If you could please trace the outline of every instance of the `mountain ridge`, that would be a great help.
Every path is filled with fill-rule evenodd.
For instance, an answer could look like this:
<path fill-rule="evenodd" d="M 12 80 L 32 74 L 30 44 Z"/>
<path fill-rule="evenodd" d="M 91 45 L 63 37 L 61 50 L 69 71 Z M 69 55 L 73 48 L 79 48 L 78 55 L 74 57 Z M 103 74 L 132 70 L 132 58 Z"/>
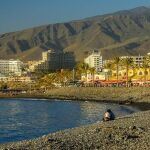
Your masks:
<path fill-rule="evenodd" d="M 119 11 L 114 13 L 91 17 L 80 20 L 71 21 L 69 22 L 52 24 L 44 25 L 38 27 L 26 29 L 21 31 L 14 32 L 2 34 L 0 36 L 0 59 L 18 58 L 24 61 L 35 59 L 33 60 L 41 59 L 41 53 L 49 49 L 53 49 L 56 51 L 69 51 L 74 52 L 77 60 L 80 61 L 85 57 L 86 57 L 88 53 L 94 49 L 100 49 L 105 59 L 108 59 L 115 56 L 126 55 L 135 55 L 139 54 L 144 55 L 150 50 L 150 8 L 146 7 L 140 7 L 129 10 Z"/>

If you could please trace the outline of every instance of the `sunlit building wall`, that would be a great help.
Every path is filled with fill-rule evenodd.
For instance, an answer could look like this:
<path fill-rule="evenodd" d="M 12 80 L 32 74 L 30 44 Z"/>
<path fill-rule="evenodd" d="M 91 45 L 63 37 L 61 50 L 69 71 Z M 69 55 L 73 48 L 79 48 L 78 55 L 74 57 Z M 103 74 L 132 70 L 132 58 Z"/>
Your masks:
<path fill-rule="evenodd" d="M 96 71 L 97 72 L 101 71 L 101 70 L 103 66 L 103 62 L 101 54 L 99 51 L 93 51 L 91 55 L 89 55 L 86 59 L 85 57 L 84 62 L 88 64 L 90 68 L 91 67 L 94 67 Z"/>
<path fill-rule="evenodd" d="M 73 69 L 73 68 L 75 65 L 75 61 L 74 56 L 72 52 L 56 52 L 52 50 L 48 50 L 48 51 L 42 53 L 42 60 L 38 61 L 36 61 L 36 62 L 29 66 L 30 71 L 34 72 L 35 71 L 41 71 L 45 72 L 50 71 L 54 71 L 64 69 Z"/>
<path fill-rule="evenodd" d="M 14 75 L 19 75 L 19 77 L 22 73 L 23 62 L 22 62 L 19 60 L 0 60 L 0 73 L 6 75 L 11 75 L 9 76 Z"/>

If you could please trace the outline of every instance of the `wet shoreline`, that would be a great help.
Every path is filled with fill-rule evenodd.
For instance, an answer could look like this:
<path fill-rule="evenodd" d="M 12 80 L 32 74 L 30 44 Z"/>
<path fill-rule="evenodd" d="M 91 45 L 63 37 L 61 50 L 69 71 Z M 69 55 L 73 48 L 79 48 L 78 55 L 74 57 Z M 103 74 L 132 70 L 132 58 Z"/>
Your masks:
<path fill-rule="evenodd" d="M 83 102 L 81 101 L 87 102 L 85 101 L 89 102 L 104 103 L 108 103 L 117 104 L 131 106 L 138 108 L 142 111 L 145 111 L 150 110 L 150 100 L 145 102 L 144 100 L 144 102 L 140 101 L 136 101 L 132 100 L 133 101 L 127 100 L 109 100 L 95 99 L 83 98 L 83 99 L 72 97 L 68 97 L 54 96 L 36 95 L 32 96 L 34 95 L 19 95 L 15 96 L 0 96 L 0 99 L 16 99 L 20 100 L 24 99 L 29 100 L 44 100 L 49 101 L 53 100 L 62 101 L 79 101 Z"/>
<path fill-rule="evenodd" d="M 145 112 L 140 112 L 129 115 L 124 117 L 116 118 L 116 120 L 107 122 L 98 122 L 90 125 L 82 126 L 77 128 L 69 129 L 61 131 L 47 135 L 42 136 L 42 137 L 31 140 L 28 140 L 19 142 L 3 144 L 0 145 L 0 149 L 5 150 L 9 150 L 13 149 L 18 150 L 27 150 L 25 149 L 32 150 L 45 150 L 49 149 L 54 150 L 62 150 L 66 149 L 71 150 L 76 150 L 76 149 L 80 150 L 84 150 L 88 149 L 89 150 L 97 149 L 104 150 L 109 149 L 116 150 L 125 149 L 136 150 L 134 149 L 140 150 L 142 149 L 149 150 L 150 145 L 149 140 L 150 140 L 149 133 L 150 135 L 150 130 L 149 126 L 150 122 L 149 115 L 150 117 L 150 111 L 143 111 Z"/>
<path fill-rule="evenodd" d="M 67 90 L 64 94 L 64 89 L 60 92 L 58 88 L 54 91 L 50 91 L 46 94 L 30 95 L 26 95 L 6 96 L 2 98 L 28 98 L 50 100 L 55 99 L 64 100 L 87 101 L 91 101 L 109 103 L 116 103 L 122 105 L 122 104 L 139 108 L 141 112 L 129 115 L 121 118 L 117 118 L 116 120 L 109 122 L 101 122 L 72 129 L 69 129 L 51 134 L 43 136 L 40 138 L 24 141 L 5 144 L 0 144 L 0 149 L 14 149 L 18 150 L 20 149 L 39 150 L 54 149 L 58 150 L 69 149 L 90 149 L 88 150 L 97 149 L 110 149 L 114 150 L 119 149 L 117 150 L 124 149 L 135 149 L 139 150 L 144 149 L 149 150 L 150 145 L 149 143 L 150 139 L 149 134 L 150 136 L 150 127 L 149 129 L 150 120 L 149 116 L 150 116 L 150 109 L 150 89 L 141 89 L 144 91 L 138 91 L 142 88 L 129 89 L 126 88 L 122 89 L 108 89 L 107 95 L 105 95 L 106 91 L 104 93 L 101 89 L 96 91 L 98 89 L 83 89 L 83 91 L 80 89 L 73 89 L 68 95 Z M 91 91 L 91 93 L 87 93 L 86 91 Z M 117 94 L 112 92 L 118 92 Z M 99 92 L 103 92 L 102 94 Z"/>

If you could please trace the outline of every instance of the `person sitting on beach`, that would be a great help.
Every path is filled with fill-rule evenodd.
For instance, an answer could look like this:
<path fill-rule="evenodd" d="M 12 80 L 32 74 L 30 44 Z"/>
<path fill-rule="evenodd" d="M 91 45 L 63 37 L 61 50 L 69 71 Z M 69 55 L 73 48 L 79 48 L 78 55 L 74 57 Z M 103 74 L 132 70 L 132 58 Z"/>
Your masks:
<path fill-rule="evenodd" d="M 108 121 L 116 119 L 115 118 L 115 116 L 113 112 L 109 109 L 106 109 L 108 110 L 104 113 L 103 120 L 104 121 Z"/>

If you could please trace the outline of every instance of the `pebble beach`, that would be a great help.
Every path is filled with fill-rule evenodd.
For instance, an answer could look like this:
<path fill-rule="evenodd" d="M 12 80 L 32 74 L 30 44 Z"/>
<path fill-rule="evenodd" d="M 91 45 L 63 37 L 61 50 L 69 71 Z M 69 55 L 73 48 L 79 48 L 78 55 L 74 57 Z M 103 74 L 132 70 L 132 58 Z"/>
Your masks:
<path fill-rule="evenodd" d="M 17 142 L 12 143 L 0 144 L 0 149 L 3 150 L 111 150 L 142 150 L 140 149 L 146 150 L 150 150 L 150 110 L 147 109 L 147 111 L 138 112 L 124 117 L 118 118 L 112 121 L 104 122 L 100 121 L 93 124 L 82 126 L 77 128 L 69 129 L 61 131 L 47 135 L 42 136 L 42 137 L 30 140 Z M 122 90 L 123 89 L 119 89 L 117 95 L 121 95 L 125 99 L 119 99 L 122 97 L 112 97 L 111 102 L 120 102 L 126 103 L 128 102 L 133 103 L 146 102 L 148 106 L 150 101 L 149 96 L 149 89 L 147 89 L 138 93 L 138 91 L 134 89 L 127 89 L 127 91 L 124 91 L 124 95 L 121 94 Z M 109 103 L 110 93 L 102 99 L 99 95 L 99 101 L 105 101 Z M 84 89 L 77 95 L 84 99 L 84 95 L 87 99 L 91 98 L 83 94 L 85 89 Z M 89 94 L 94 98 L 94 90 Z M 51 98 L 56 95 L 51 91 Z M 98 101 L 98 95 L 95 95 L 95 100 Z M 72 92 L 72 95 L 77 94 L 75 91 L 69 91 Z M 61 90 L 56 94 L 60 95 Z M 104 94 L 97 91 L 100 95 Z M 49 91 L 48 97 L 50 97 L 50 93 Z M 146 108 L 146 103 L 144 107 Z M 66 97 L 64 96 L 66 95 L 61 95 L 62 96 Z M 127 97 L 127 93 L 129 94 Z"/>
<path fill-rule="evenodd" d="M 13 143 L 3 144 L 0 145 L 0 149 L 3 150 L 74 150 L 72 149 L 79 150 L 110 150 L 108 149 L 115 150 L 143 150 L 149 150 L 150 148 L 150 111 L 144 111 L 146 112 L 141 112 L 137 113 L 121 118 L 117 118 L 117 119 L 113 121 L 103 122 L 98 122 L 94 124 L 80 127 L 79 128 L 69 129 L 51 134 L 43 136 L 43 137 L 31 140 Z"/>

